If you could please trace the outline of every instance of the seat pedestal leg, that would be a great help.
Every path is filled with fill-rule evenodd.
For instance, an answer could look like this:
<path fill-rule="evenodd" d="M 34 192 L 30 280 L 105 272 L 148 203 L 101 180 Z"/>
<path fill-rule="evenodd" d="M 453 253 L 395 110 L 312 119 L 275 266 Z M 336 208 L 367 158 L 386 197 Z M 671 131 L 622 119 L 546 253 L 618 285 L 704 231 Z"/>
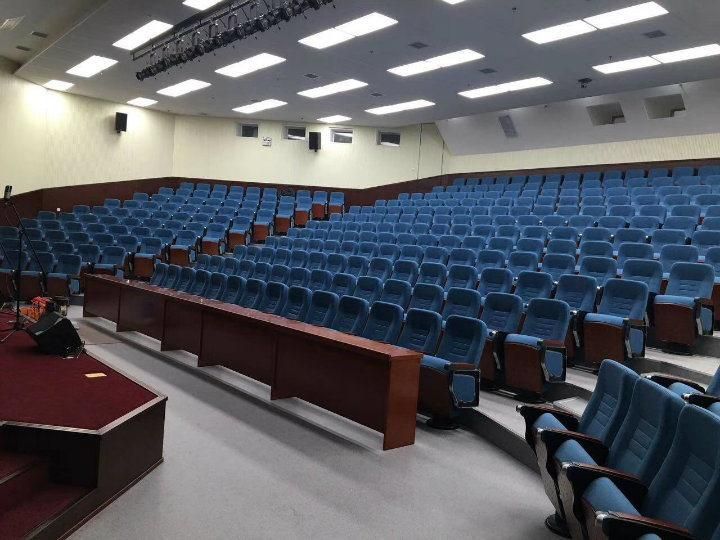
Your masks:
<path fill-rule="evenodd" d="M 545 521 L 545 524 L 548 529 L 554 533 L 565 538 L 571 538 L 569 530 L 566 523 L 558 513 L 554 513 L 547 517 Z"/>

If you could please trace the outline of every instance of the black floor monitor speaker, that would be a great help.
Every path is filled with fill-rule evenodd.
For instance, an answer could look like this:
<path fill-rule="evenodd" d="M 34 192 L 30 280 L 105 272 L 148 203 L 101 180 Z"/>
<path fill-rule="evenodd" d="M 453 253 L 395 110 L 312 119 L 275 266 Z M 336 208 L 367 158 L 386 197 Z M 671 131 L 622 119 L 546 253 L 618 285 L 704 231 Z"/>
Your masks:
<path fill-rule="evenodd" d="M 74 356 L 80 353 L 83 348 L 83 343 L 71 322 L 67 319 L 53 312 L 44 315 L 34 324 L 28 327 L 27 331 L 36 342 L 43 353 L 64 356 Z"/>
<path fill-rule="evenodd" d="M 321 132 L 309 132 L 309 149 L 318 152 L 321 148 Z"/>

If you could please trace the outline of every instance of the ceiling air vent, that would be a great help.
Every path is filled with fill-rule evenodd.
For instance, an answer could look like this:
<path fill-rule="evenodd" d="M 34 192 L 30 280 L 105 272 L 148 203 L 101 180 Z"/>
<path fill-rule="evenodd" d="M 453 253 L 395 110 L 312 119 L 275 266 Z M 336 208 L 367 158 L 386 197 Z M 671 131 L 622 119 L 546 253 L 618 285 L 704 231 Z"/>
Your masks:
<path fill-rule="evenodd" d="M 428 47 L 428 45 L 422 42 L 417 41 L 417 42 L 410 43 L 409 46 L 417 49 L 422 49 Z"/>
<path fill-rule="evenodd" d="M 370 94 L 373 97 L 382 97 L 383 95 L 383 94 L 378 92 L 374 92 Z"/>
<path fill-rule="evenodd" d="M 684 100 L 681 94 L 670 94 L 672 95 L 657 96 L 644 99 L 644 103 L 648 118 L 650 119 L 673 118 L 683 116 L 686 111 Z"/>
<path fill-rule="evenodd" d="M 507 138 L 517 138 L 518 134 L 513 122 L 512 118 L 508 115 L 504 115 L 497 118 L 504 133 Z"/>
<path fill-rule="evenodd" d="M 319 78 L 319 75 L 312 73 L 308 73 L 303 76 L 310 79 L 315 79 Z"/>
<path fill-rule="evenodd" d="M 649 32 L 643 34 L 647 37 L 647 38 L 652 39 L 658 38 L 666 36 L 666 35 L 667 34 L 660 30 L 657 30 Z"/>
<path fill-rule="evenodd" d="M 16 49 L 26 52 L 30 52 L 31 50 L 30 48 L 25 46 L 19 45 L 18 46 L 17 44 Z"/>
<path fill-rule="evenodd" d="M 484 69 L 480 69 L 479 71 L 484 74 L 492 74 L 497 72 L 498 71 L 492 68 L 482 68 Z"/>
<path fill-rule="evenodd" d="M 590 106 L 586 108 L 591 121 L 594 126 L 612 125 L 617 124 L 626 123 L 626 119 L 621 104 L 616 102 L 617 103 L 612 103 Z"/>
<path fill-rule="evenodd" d="M 0 24 L 0 30 L 5 30 L 10 31 L 15 29 L 20 23 L 24 19 L 24 15 L 19 17 L 11 18 L 3 20 Z"/>

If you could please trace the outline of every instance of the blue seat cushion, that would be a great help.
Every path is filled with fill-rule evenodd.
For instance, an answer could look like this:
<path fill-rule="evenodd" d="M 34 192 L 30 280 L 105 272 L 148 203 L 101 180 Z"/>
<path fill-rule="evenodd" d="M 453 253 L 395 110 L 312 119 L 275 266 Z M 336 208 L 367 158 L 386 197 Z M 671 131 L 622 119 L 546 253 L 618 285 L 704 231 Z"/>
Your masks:
<path fill-rule="evenodd" d="M 699 394 L 699 391 L 683 383 L 678 382 L 670 384 L 669 388 L 671 391 L 681 396 L 688 394 Z"/>
<path fill-rule="evenodd" d="M 609 325 L 617 327 L 622 327 L 626 320 L 626 319 L 621 317 L 610 315 L 594 313 L 590 313 L 585 317 L 585 322 L 590 323 L 597 323 Z"/>
<path fill-rule="evenodd" d="M 712 412 L 718 416 L 720 416 L 720 403 L 715 403 L 711 405 L 708 410 Z"/>
<path fill-rule="evenodd" d="M 541 345 L 542 341 L 536 337 L 519 334 L 511 334 L 507 336 L 505 343 L 508 344 L 517 344 L 535 348 L 539 350 Z"/>
<path fill-rule="evenodd" d="M 468 375 L 457 374 L 453 377 L 452 388 L 453 392 L 458 400 L 464 402 L 470 402 L 474 401 L 476 396 L 475 379 Z M 421 362 L 421 365 L 438 371 L 447 373 L 452 363 L 448 361 L 438 357 L 428 355 L 424 355 Z"/>
<path fill-rule="evenodd" d="M 661 540 L 661 539 L 658 535 L 651 533 L 647 533 L 649 534 L 645 534 L 638 538 L 638 540 Z"/>
<path fill-rule="evenodd" d="M 686 307 L 690 309 L 694 309 L 696 304 L 695 298 L 687 297 L 683 296 L 669 295 L 659 295 L 655 297 L 655 304 L 670 304 L 682 306 Z"/>
<path fill-rule="evenodd" d="M 445 372 L 447 368 L 451 363 L 444 359 L 437 357 L 429 355 L 424 355 L 421 361 L 421 365 L 438 371 Z"/>
<path fill-rule="evenodd" d="M 612 511 L 634 515 L 641 515 L 640 513 L 613 482 L 607 478 L 600 478 L 591 482 L 583 494 L 583 498 L 592 506 L 595 511 L 603 511 L 608 512 Z"/>
<path fill-rule="evenodd" d="M 64 280 L 70 279 L 70 275 L 63 273 L 48 273 L 47 276 L 48 278 L 61 279 L 66 279 Z"/>
<path fill-rule="evenodd" d="M 549 413 L 544 413 L 538 417 L 533 425 L 534 430 L 539 430 L 543 429 L 550 430 L 567 431 L 567 429 L 553 414 Z"/>
<path fill-rule="evenodd" d="M 561 444 L 554 455 L 556 460 L 561 463 L 578 463 L 594 465 L 597 464 L 593 459 L 577 441 L 569 440 Z"/>

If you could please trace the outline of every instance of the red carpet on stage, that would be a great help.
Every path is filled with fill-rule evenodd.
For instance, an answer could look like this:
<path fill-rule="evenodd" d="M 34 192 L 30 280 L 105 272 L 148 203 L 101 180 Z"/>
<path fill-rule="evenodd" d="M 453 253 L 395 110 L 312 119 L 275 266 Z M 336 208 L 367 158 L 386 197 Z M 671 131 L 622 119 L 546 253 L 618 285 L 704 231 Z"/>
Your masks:
<path fill-rule="evenodd" d="M 155 398 L 156 395 L 86 354 L 82 354 L 76 359 L 66 359 L 41 353 L 37 350 L 34 340 L 25 332 L 17 332 L 4 344 L 0 344 L 0 420 L 96 430 L 114 421 Z M 87 378 L 86 374 L 103 373 L 104 377 Z M 1 317 L 0 325 L 7 327 L 8 317 Z"/>

